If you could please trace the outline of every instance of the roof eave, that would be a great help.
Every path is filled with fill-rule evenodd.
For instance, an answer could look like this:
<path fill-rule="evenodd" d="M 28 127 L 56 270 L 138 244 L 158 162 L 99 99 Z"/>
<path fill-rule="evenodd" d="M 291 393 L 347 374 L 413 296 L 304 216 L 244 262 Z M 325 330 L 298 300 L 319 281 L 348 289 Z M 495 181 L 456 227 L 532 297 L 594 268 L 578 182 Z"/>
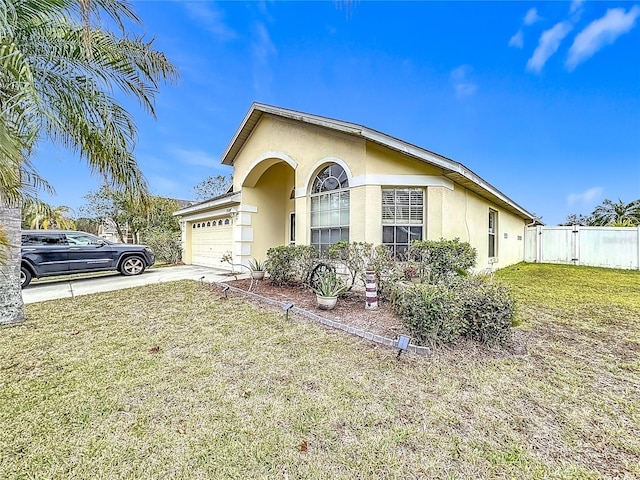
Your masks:
<path fill-rule="evenodd" d="M 173 213 L 173 216 L 184 216 L 206 210 L 223 207 L 227 205 L 240 203 L 241 199 L 241 192 L 239 191 L 232 194 L 233 195 L 226 194 L 198 204 L 178 210 Z"/>
<path fill-rule="evenodd" d="M 467 181 L 474 186 L 471 190 L 483 197 L 488 197 L 518 216 L 526 220 L 541 223 L 534 215 L 527 211 L 497 189 L 460 163 L 443 156 L 369 128 L 359 125 L 329 118 L 295 111 L 254 102 L 223 154 L 222 163 L 226 165 L 232 165 L 241 149 L 264 114 L 269 114 L 326 128 L 344 133 L 361 137 L 367 140 L 443 169 L 443 174 L 452 180 L 458 179 Z"/>

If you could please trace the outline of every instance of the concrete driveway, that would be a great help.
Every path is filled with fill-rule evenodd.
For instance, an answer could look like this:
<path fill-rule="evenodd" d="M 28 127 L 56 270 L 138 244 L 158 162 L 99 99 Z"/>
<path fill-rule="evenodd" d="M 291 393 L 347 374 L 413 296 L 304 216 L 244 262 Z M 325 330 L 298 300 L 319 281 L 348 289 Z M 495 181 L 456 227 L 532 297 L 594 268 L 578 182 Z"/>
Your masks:
<path fill-rule="evenodd" d="M 212 268 L 188 265 L 157 268 L 151 268 L 140 275 L 126 277 L 115 272 L 92 277 L 78 278 L 62 278 L 49 281 L 45 279 L 33 283 L 22 291 L 24 304 L 40 302 L 50 300 L 134 287 L 156 283 L 188 279 L 197 280 L 202 280 L 207 282 L 229 280 L 235 278 L 228 275 L 226 271 Z"/>

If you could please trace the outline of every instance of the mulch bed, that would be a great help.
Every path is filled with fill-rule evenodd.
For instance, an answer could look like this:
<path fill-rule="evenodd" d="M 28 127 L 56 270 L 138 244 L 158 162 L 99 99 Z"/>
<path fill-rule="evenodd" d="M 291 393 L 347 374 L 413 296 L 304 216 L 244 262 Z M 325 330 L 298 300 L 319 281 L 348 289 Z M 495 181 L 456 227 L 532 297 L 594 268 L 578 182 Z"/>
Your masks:
<path fill-rule="evenodd" d="M 259 295 L 281 302 L 291 302 L 297 307 L 312 312 L 325 318 L 393 339 L 402 334 L 408 334 L 401 322 L 393 312 L 390 303 L 379 301 L 377 310 L 365 310 L 365 291 L 352 291 L 339 298 L 335 308 L 331 310 L 322 310 L 318 308 L 315 294 L 307 288 L 296 286 L 284 286 L 280 287 L 272 285 L 269 280 L 258 281 L 251 291 Z M 248 290 L 251 284 L 251 279 L 242 279 L 225 282 L 232 286 L 244 290 Z"/>
<path fill-rule="evenodd" d="M 315 294 L 307 288 L 299 286 L 273 286 L 269 280 L 257 281 L 250 292 L 280 302 L 291 302 L 297 307 L 312 312 L 325 318 L 389 338 L 394 339 L 401 335 L 410 335 L 400 320 L 394 313 L 389 302 L 379 301 L 377 310 L 365 310 L 365 292 L 357 290 L 352 291 L 340 297 L 334 309 L 330 310 L 322 310 L 318 308 Z M 452 354 L 474 355 L 480 358 L 491 358 L 515 355 L 527 355 L 530 334 L 514 328 L 511 338 L 504 347 L 497 347 L 489 348 L 467 339 L 461 338 L 453 345 L 433 349 L 437 351 L 447 351 Z M 235 276 L 230 276 L 230 280 L 224 283 L 248 292 L 251 283 L 250 279 L 231 280 Z M 278 308 L 261 301 L 260 308 Z M 241 294 L 230 292 L 232 296 Z"/>

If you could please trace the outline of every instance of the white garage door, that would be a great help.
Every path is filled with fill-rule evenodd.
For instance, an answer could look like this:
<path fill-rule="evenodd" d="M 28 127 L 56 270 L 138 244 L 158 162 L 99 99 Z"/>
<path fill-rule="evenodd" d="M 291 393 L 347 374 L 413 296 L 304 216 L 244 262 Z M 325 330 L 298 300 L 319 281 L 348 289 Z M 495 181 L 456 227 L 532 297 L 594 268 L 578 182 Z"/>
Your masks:
<path fill-rule="evenodd" d="M 196 265 L 223 268 L 228 268 L 228 265 L 223 264 L 221 261 L 222 256 L 228 251 L 232 250 L 233 228 L 231 220 L 228 218 L 207 219 L 191 223 L 191 241 L 192 264 Z"/>

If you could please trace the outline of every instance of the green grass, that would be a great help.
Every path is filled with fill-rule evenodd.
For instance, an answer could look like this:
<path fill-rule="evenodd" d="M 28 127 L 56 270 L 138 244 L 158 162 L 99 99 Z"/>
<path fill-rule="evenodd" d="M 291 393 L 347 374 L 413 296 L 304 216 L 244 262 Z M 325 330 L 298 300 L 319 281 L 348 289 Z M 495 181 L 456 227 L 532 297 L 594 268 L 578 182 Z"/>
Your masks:
<path fill-rule="evenodd" d="M 517 341 L 527 344 L 528 354 L 522 355 L 465 344 L 428 359 L 405 355 L 396 361 L 395 352 L 297 319 L 287 322 L 281 312 L 264 310 L 235 297 L 225 301 L 217 291 L 187 281 L 29 305 L 25 324 L 0 329 L 0 478 L 167 478 L 363 479 L 474 478 L 637 478 L 640 474 L 640 273 L 540 265 L 519 265 L 498 273 L 519 299 Z"/>

